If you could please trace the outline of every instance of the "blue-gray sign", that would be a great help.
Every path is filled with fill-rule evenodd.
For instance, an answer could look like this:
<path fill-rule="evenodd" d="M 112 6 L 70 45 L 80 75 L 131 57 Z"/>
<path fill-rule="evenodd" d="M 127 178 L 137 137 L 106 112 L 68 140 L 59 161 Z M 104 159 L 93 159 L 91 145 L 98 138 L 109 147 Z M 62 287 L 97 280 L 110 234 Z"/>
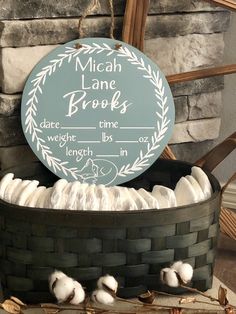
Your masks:
<path fill-rule="evenodd" d="M 78 180 L 82 182 L 111 185 L 117 185 L 132 179 L 147 169 L 161 154 L 172 134 L 174 122 L 174 107 L 172 95 L 168 84 L 163 74 L 157 66 L 141 52 L 126 43 L 110 39 L 100 38 L 88 38 L 80 40 L 78 46 L 78 40 L 62 45 L 51 52 L 38 63 L 29 76 L 23 92 L 21 112 L 22 126 L 27 140 L 37 157 L 55 174 L 70 181 Z"/>

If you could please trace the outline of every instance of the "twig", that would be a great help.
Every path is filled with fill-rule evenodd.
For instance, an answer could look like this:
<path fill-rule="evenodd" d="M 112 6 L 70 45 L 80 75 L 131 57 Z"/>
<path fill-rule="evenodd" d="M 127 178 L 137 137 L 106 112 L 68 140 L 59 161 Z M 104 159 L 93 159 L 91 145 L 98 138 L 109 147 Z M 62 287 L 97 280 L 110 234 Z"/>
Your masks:
<path fill-rule="evenodd" d="M 191 292 L 193 292 L 199 294 L 204 297 L 210 299 L 212 301 L 214 301 L 220 303 L 219 300 L 219 299 L 213 297 L 203 292 L 202 292 L 195 288 L 190 287 L 183 285 L 181 285 L 179 286 Z"/>
<path fill-rule="evenodd" d="M 236 309 L 236 306 L 229 304 L 225 305 L 227 306 L 222 305 L 219 299 L 211 296 L 205 293 L 198 290 L 198 289 L 186 286 L 181 284 L 180 287 L 181 287 L 191 292 L 193 292 L 199 294 L 204 297 L 209 299 L 214 302 L 218 302 L 220 306 L 222 306 L 224 308 L 231 307 L 235 309 Z"/>
<path fill-rule="evenodd" d="M 183 309 L 186 313 L 209 313 L 216 314 L 216 313 L 223 314 L 223 311 L 206 311 L 202 309 L 196 309 L 192 312 L 193 310 L 187 307 L 181 306 L 176 306 L 174 307 L 170 306 L 166 306 L 154 304 L 146 304 L 120 298 L 117 297 L 116 299 L 122 302 L 129 303 L 136 306 L 130 309 L 125 310 L 121 310 L 115 309 L 112 305 L 108 308 L 100 308 L 93 304 L 87 303 L 82 304 L 77 306 L 73 306 L 64 304 L 60 305 L 48 303 L 45 303 L 33 305 L 28 305 L 24 306 L 24 309 L 28 310 L 26 309 L 57 310 L 59 314 L 59 312 L 68 310 L 71 312 L 82 313 L 101 314 L 105 313 L 110 314 L 134 314 L 138 313 L 142 314 L 143 313 L 157 312 L 162 309 L 166 313 L 171 311 L 178 310 L 180 313 Z"/>
<path fill-rule="evenodd" d="M 205 301 L 195 300 L 194 303 L 207 304 L 207 305 L 216 306 L 220 306 L 217 304 Z"/>
<path fill-rule="evenodd" d="M 53 309 L 61 311 L 67 311 L 65 310 L 76 311 L 82 311 L 85 313 L 87 313 L 89 311 L 93 312 L 96 311 L 96 313 L 111 313 L 130 314 L 134 314 L 137 312 L 133 312 L 129 311 L 130 312 L 124 311 L 116 310 L 112 308 L 110 309 L 106 309 L 95 306 L 94 305 L 86 306 L 84 307 L 81 303 L 81 307 L 80 305 L 74 306 L 73 307 L 70 305 L 61 305 L 61 306 L 50 304 L 50 306 L 45 307 L 39 304 L 35 304 L 37 305 L 28 305 L 27 304 L 26 309 Z"/>
<path fill-rule="evenodd" d="M 180 299 L 182 299 L 182 297 L 180 297 L 177 295 L 164 292 L 154 291 L 153 291 L 156 295 L 160 295 L 172 297 L 176 297 Z M 194 303 L 199 303 L 206 304 L 210 305 L 219 306 L 218 304 L 207 302 L 205 301 L 195 300 Z"/>
<path fill-rule="evenodd" d="M 146 309 L 150 311 L 150 310 L 165 309 L 170 309 L 170 310 L 175 308 L 184 309 L 190 309 L 181 305 L 181 307 L 179 306 L 174 307 L 162 305 L 155 304 L 151 304 L 143 303 L 139 301 L 134 301 L 121 298 L 117 297 L 116 298 L 117 300 L 123 302 L 127 303 L 140 307 L 142 307 L 142 311 L 144 311 L 145 307 L 149 309 Z M 176 297 L 176 295 L 167 294 L 170 296 L 172 296 Z M 157 291 L 153 291 L 153 292 L 158 293 Z M 165 295 L 167 295 L 166 293 Z M 164 292 L 163 293 L 164 295 Z"/>

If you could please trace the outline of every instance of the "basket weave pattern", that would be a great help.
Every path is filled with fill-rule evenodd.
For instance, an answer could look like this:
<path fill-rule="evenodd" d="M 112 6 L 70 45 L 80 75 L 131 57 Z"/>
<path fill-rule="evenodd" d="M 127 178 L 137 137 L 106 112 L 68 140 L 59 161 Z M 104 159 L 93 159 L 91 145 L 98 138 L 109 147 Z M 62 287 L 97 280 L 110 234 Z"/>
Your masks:
<path fill-rule="evenodd" d="M 148 289 L 158 289 L 171 291 L 161 284 L 159 277 L 160 270 L 174 261 L 183 260 L 191 264 L 194 268 L 193 286 L 201 290 L 205 290 L 211 286 L 216 243 L 218 231 L 219 201 L 220 194 L 216 191 L 210 200 L 195 205 L 163 210 L 149 210 L 138 212 L 77 212 L 46 210 L 20 207 L 0 202 L 0 258 L 1 280 L 6 291 L 27 301 L 34 302 L 50 300 L 47 280 L 50 273 L 56 268 L 77 279 L 89 290 L 93 289 L 99 276 L 109 273 L 117 277 L 120 286 L 119 295 L 126 297 L 136 296 Z M 172 161 L 162 161 L 166 164 L 177 164 Z M 138 184 L 147 179 L 147 173 Z M 152 166 L 152 179 L 156 181 Z M 213 182 L 214 189 L 217 190 L 217 182 Z M 189 165 L 185 171 L 189 173 Z M 153 185 L 149 177 L 148 182 Z"/>

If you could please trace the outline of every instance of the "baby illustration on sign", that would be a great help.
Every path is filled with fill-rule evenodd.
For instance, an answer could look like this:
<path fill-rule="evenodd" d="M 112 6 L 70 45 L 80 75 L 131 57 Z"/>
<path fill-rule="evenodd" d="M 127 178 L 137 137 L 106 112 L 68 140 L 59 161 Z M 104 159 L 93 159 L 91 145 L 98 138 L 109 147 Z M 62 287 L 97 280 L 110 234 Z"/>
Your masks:
<path fill-rule="evenodd" d="M 117 168 L 114 163 L 104 159 L 97 159 L 91 160 L 93 159 L 89 158 L 84 165 L 78 172 L 78 180 L 79 180 L 84 183 L 84 182 L 92 184 L 93 183 L 95 184 L 99 178 L 104 177 L 103 179 L 104 185 L 107 185 L 111 183 L 116 177 L 118 172 Z"/>

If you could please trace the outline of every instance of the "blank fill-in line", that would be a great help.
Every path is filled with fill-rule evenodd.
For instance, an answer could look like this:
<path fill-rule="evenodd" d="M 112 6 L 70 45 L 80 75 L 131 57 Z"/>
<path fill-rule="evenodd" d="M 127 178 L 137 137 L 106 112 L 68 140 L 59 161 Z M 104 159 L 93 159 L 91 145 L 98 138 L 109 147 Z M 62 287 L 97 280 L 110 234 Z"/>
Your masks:
<path fill-rule="evenodd" d="M 139 141 L 135 141 L 129 140 L 131 141 L 127 141 L 123 140 L 125 141 L 119 140 L 121 141 L 114 141 L 117 143 L 139 143 Z"/>
<path fill-rule="evenodd" d="M 101 141 L 91 141 L 87 140 L 89 141 L 77 141 L 77 143 L 101 143 Z"/>
<path fill-rule="evenodd" d="M 61 129 L 87 129 L 85 130 L 92 129 L 96 129 L 96 127 L 76 127 L 64 126 L 66 127 L 61 127 Z"/>
<path fill-rule="evenodd" d="M 155 127 L 146 127 L 142 126 L 138 127 L 139 126 L 135 127 L 130 127 L 126 126 L 128 127 L 120 127 L 120 129 L 155 129 Z"/>
<path fill-rule="evenodd" d="M 104 154 L 102 155 L 96 155 L 96 157 L 120 157 L 120 155 L 112 155 L 106 154 L 108 155 Z"/>

